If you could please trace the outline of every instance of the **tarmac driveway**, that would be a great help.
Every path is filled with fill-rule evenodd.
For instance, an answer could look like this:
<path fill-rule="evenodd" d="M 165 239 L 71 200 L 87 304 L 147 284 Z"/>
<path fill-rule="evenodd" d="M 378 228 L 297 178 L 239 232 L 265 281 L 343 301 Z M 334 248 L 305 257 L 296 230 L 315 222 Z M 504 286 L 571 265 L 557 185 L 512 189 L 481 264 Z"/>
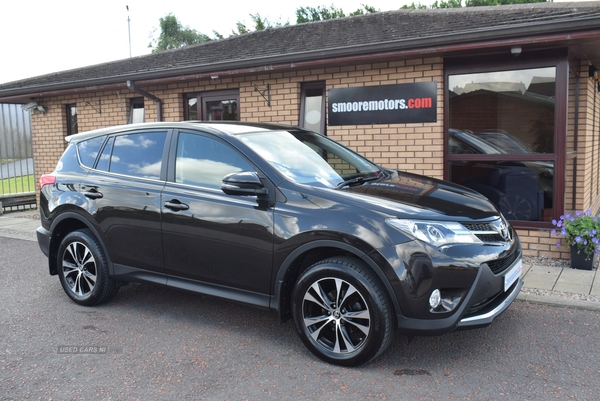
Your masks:
<path fill-rule="evenodd" d="M 383 357 L 364 367 L 352 369 L 329 365 L 313 357 L 300 342 L 290 321 L 281 325 L 272 312 L 233 304 L 156 286 L 131 284 L 123 288 L 110 303 L 97 307 L 77 306 L 64 294 L 57 277 L 48 275 L 47 263 L 36 242 L 0 237 L 0 400 L 43 399 L 216 400 L 295 400 L 510 399 L 544 399 L 553 398 L 596 399 L 599 391 L 600 353 L 600 312 L 561 308 L 516 302 L 488 328 L 448 334 L 440 337 L 417 337 L 409 343 L 406 337 L 399 335 Z"/>

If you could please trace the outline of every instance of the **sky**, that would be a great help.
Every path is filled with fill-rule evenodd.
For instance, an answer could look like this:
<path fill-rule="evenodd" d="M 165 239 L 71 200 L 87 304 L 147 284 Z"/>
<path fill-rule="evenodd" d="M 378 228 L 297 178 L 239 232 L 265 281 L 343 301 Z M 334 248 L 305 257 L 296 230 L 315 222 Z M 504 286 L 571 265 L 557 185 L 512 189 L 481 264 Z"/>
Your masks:
<path fill-rule="evenodd" d="M 228 0 L 220 2 L 200 0 L 105 0 L 101 1 L 81 0 L 0 0 L 0 37 L 2 41 L 2 55 L 0 59 L 0 84 L 42 75 L 118 60 L 150 54 L 149 45 L 153 31 L 156 38 L 160 32 L 159 20 L 170 13 L 177 17 L 181 24 L 212 37 L 214 30 L 226 37 L 236 28 L 236 23 L 241 22 L 251 29 L 253 25 L 250 15 L 258 14 L 272 23 L 295 23 L 295 11 L 300 7 L 334 6 L 343 10 L 346 15 L 366 4 L 382 11 L 397 10 L 405 4 L 411 4 L 412 0 L 260 0 Z M 414 2 L 429 5 L 435 0 L 421 0 Z"/>
<path fill-rule="evenodd" d="M 21 1 L 1 0 L 0 11 L 0 37 L 2 41 L 2 53 L 0 65 L 0 84 L 32 77 L 126 58 L 130 57 L 129 32 L 131 36 L 131 57 L 149 54 L 150 35 L 154 29 L 156 38 L 160 32 L 158 20 L 170 13 L 177 17 L 181 24 L 212 37 L 215 30 L 226 37 L 235 29 L 237 22 L 245 23 L 247 27 L 254 27 L 250 15 L 258 14 L 272 23 L 281 22 L 295 23 L 295 10 L 300 7 L 336 6 L 348 14 L 366 4 L 386 12 L 400 8 L 408 0 L 337 0 L 287 0 L 281 1 L 265 0 L 228 0 L 219 2 L 202 0 L 105 0 L 101 1 L 81 0 L 33 0 Z"/>

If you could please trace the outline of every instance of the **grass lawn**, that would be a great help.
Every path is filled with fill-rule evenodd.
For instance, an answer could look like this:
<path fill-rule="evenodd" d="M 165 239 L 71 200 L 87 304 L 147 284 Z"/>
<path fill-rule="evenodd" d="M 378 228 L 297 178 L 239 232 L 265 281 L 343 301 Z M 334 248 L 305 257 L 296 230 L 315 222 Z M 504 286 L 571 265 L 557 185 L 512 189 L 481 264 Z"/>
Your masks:
<path fill-rule="evenodd" d="M 0 195 L 6 195 L 19 193 L 26 192 L 31 192 L 35 191 L 35 183 L 34 174 L 26 176 L 4 179 L 0 180 Z"/>

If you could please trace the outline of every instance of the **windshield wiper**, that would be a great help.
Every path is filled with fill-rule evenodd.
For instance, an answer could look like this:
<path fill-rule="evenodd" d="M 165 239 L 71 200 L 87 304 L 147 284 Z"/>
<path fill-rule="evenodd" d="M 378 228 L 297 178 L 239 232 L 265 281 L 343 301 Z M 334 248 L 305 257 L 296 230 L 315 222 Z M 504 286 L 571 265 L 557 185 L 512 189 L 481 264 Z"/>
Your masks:
<path fill-rule="evenodd" d="M 338 189 L 357 183 L 362 183 L 379 179 L 383 177 L 379 176 L 366 176 L 368 177 L 361 176 L 355 177 L 344 181 L 336 185 L 336 189 Z"/>

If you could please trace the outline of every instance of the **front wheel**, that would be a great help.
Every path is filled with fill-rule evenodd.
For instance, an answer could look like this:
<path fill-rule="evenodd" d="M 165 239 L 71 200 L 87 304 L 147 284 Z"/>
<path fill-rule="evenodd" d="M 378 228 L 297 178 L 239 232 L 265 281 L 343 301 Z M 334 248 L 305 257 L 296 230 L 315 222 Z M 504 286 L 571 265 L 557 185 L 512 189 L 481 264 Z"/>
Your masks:
<path fill-rule="evenodd" d="M 64 238 L 59 246 L 57 259 L 58 273 L 62 287 L 68 296 L 76 303 L 87 306 L 94 305 L 107 301 L 117 293 L 118 289 L 117 282 L 109 276 L 108 265 L 106 258 L 98 241 L 88 229 L 71 232 Z"/>
<path fill-rule="evenodd" d="M 292 310 L 296 328 L 303 342 L 311 352 L 324 361 L 343 366 L 357 366 L 368 362 L 382 353 L 392 342 L 394 330 L 394 320 L 389 301 L 379 281 L 372 272 L 357 260 L 347 258 L 326 259 L 313 265 L 300 276 L 293 290 L 292 303 Z"/>

